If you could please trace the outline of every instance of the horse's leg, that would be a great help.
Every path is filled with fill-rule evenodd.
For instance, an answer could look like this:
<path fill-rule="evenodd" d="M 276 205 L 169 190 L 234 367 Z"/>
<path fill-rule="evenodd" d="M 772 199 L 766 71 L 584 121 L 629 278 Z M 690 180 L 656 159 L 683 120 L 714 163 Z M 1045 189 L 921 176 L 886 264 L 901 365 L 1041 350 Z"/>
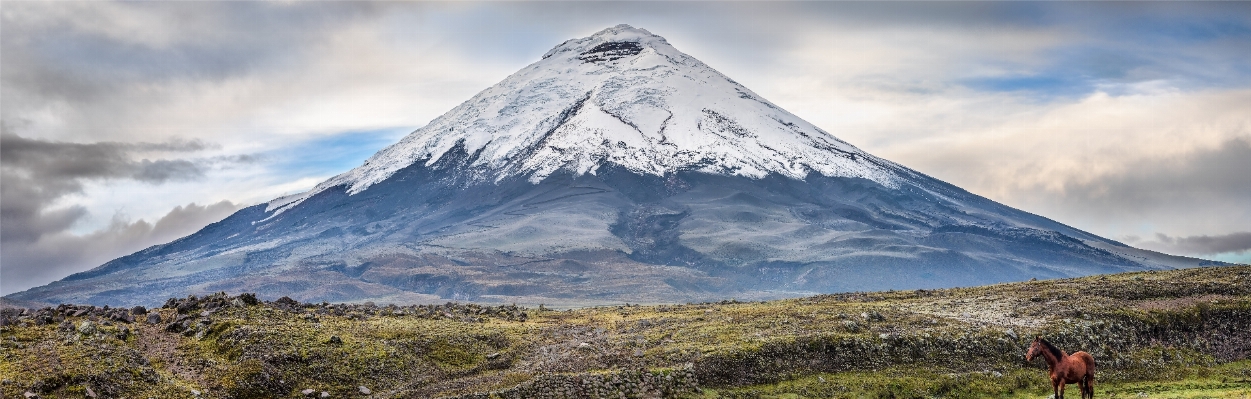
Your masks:
<path fill-rule="evenodd" d="M 1058 399 L 1063 399 L 1065 394 L 1066 382 L 1062 380 L 1061 379 L 1059 386 L 1059 395 Z"/>
<path fill-rule="evenodd" d="M 1052 380 L 1053 390 L 1053 399 L 1061 399 L 1060 385 L 1059 385 L 1055 379 Z"/>

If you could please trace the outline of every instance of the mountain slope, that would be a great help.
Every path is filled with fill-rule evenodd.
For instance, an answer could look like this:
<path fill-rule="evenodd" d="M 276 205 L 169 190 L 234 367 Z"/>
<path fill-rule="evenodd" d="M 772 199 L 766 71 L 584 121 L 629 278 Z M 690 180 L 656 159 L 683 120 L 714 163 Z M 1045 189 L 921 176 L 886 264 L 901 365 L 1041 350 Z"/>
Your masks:
<path fill-rule="evenodd" d="M 242 291 L 314 301 L 438 302 L 446 299 L 575 305 L 618 302 L 681 302 L 728 298 L 770 298 L 839 291 L 957 286 L 1148 269 L 1198 266 L 1201 261 L 1136 249 L 986 199 L 858 149 L 770 103 L 649 32 L 622 25 L 561 44 L 534 63 L 455 108 L 354 168 L 306 192 L 243 210 L 188 237 L 130 255 L 46 286 L 11 295 L 14 299 L 84 303 L 152 303 L 193 292 Z"/>

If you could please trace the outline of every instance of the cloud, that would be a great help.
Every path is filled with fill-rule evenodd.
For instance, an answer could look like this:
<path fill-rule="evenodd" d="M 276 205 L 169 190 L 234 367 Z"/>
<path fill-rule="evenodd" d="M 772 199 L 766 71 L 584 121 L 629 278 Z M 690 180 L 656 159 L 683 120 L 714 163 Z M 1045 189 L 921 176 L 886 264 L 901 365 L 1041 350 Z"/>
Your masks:
<path fill-rule="evenodd" d="M 964 27 L 941 23 L 844 25 L 832 24 L 805 32 L 807 39 L 779 48 L 754 70 L 732 76 L 772 101 L 861 148 L 998 201 L 1107 237 L 1150 236 L 1160 231 L 1175 236 L 1221 235 L 1242 231 L 1251 223 L 1251 187 L 1248 145 L 1251 141 L 1251 71 L 1246 56 L 1251 21 L 1238 17 L 1225 28 L 1197 39 L 1151 31 L 1147 22 L 1165 22 L 1177 31 L 1204 30 L 1218 20 L 1219 7 L 1179 12 L 1170 20 L 1173 6 L 1126 10 L 1125 18 L 1108 18 L 1109 7 L 1072 7 L 1045 6 L 1034 22 L 999 26 L 971 21 Z M 1113 27 L 1141 32 L 1136 36 L 1107 31 Z"/>
<path fill-rule="evenodd" d="M 0 292 L 9 293 L 28 288 L 97 266 L 109 260 L 149 246 L 166 242 L 191 233 L 238 210 L 240 206 L 227 200 L 203 206 L 194 203 L 176 207 L 151 223 L 141 219 L 131 223 L 123 214 L 114 214 L 107 227 L 85 234 L 75 234 L 70 228 L 91 214 L 86 207 L 78 204 L 57 205 L 70 196 L 82 193 L 86 185 L 102 182 L 130 181 L 151 185 L 203 180 L 209 168 L 256 161 L 254 156 L 222 156 L 205 158 L 157 159 L 137 158 L 150 155 L 189 156 L 216 148 L 213 144 L 198 140 L 171 140 L 164 142 L 115 142 L 75 143 L 27 138 L 13 133 L 6 124 L 0 134 L 0 240 L 3 246 L 0 256 Z"/>
<path fill-rule="evenodd" d="M 63 231 L 46 233 L 33 242 L 6 244 L 0 256 L 0 296 L 20 291 L 96 267 L 108 261 L 151 246 L 168 242 L 192 233 L 209 224 L 218 221 L 241 208 L 241 206 L 227 201 L 206 205 L 190 204 L 176 207 L 165 215 L 152 223 L 142 220 L 131 222 L 117 215 L 107 228 L 88 234 L 78 235 Z"/>
<path fill-rule="evenodd" d="M 1211 255 L 1227 253 L 1241 254 L 1251 251 L 1251 232 L 1238 232 L 1229 234 L 1213 236 L 1203 235 L 1196 236 L 1176 237 L 1158 232 L 1153 241 L 1141 241 L 1137 243 L 1143 247 L 1163 252 L 1194 255 Z"/>
<path fill-rule="evenodd" d="M 61 140 L 162 141 L 169 136 L 212 137 L 228 151 L 263 151 L 297 140 L 344 131 L 401 126 L 417 127 L 526 63 L 523 58 L 506 67 L 458 57 L 473 50 L 440 47 L 446 40 L 437 32 L 421 31 L 430 8 L 453 8 L 457 6 L 408 3 L 205 3 L 178 4 L 70 3 L 60 5 L 28 3 L 5 7 L 0 41 L 5 55 L 0 73 L 5 89 L 0 117 L 11 123 L 23 123 L 26 136 Z"/>
<path fill-rule="evenodd" d="M 173 140 L 163 143 L 128 143 L 106 142 L 85 144 L 60 142 L 25 138 L 10 132 L 6 127 L 0 134 L 0 161 L 4 167 L 25 170 L 32 179 L 50 179 L 55 180 L 89 178 L 131 178 L 142 181 L 160 183 L 172 179 L 185 179 L 201 177 L 203 173 L 198 167 L 185 160 L 132 160 L 131 155 L 136 153 L 167 152 L 198 152 L 212 147 L 200 140 Z"/>
<path fill-rule="evenodd" d="M 204 176 L 203 166 L 186 159 L 133 159 L 135 155 L 157 152 L 169 152 L 180 153 L 201 151 L 212 146 L 197 140 L 176 140 L 163 143 L 69 143 L 25 138 L 12 133 L 5 127 L 0 132 L 0 171 L 4 184 L 0 186 L 0 215 L 4 222 L 0 229 L 0 242 L 35 242 L 43 235 L 67 230 L 78 220 L 87 214 L 86 208 L 73 205 L 58 209 L 53 206 L 62 197 L 83 191 L 83 181 L 94 180 L 127 179 L 153 184 L 161 184 L 169 181 L 198 179 Z"/>
<path fill-rule="evenodd" d="M 974 123 L 960 124 L 934 119 L 933 125 L 956 133 L 887 143 L 874 152 L 984 196 L 1111 238 L 1129 235 L 1149 236 L 1159 232 L 1182 236 L 1233 233 L 1251 225 L 1251 211 L 1246 200 L 1251 193 L 1251 143 L 1251 116 L 1243 111 L 1251 106 L 1251 90 L 1186 93 L 1168 92 L 1116 97 L 1098 93 L 1075 103 L 1028 107 L 1003 101 L 989 109 L 1001 116 L 969 114 Z"/>

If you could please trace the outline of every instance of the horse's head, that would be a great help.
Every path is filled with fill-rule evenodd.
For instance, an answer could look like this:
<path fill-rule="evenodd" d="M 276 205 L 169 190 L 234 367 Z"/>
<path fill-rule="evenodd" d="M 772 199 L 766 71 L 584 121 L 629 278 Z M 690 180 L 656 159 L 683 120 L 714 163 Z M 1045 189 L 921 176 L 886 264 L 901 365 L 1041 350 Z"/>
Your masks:
<path fill-rule="evenodd" d="M 1042 340 L 1041 336 L 1037 336 L 1033 341 L 1027 351 L 1025 358 L 1027 362 L 1032 360 L 1035 357 L 1041 355 L 1044 349 L 1042 344 Z"/>

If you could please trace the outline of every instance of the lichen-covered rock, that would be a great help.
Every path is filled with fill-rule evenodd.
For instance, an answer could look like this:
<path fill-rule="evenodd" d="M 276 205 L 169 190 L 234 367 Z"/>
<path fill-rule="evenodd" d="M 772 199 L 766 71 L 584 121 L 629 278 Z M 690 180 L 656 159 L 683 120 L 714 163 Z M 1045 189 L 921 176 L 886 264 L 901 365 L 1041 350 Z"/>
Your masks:
<path fill-rule="evenodd" d="M 77 333 L 84 335 L 91 335 L 96 333 L 97 329 L 96 324 L 88 320 L 83 320 L 77 327 Z"/>

